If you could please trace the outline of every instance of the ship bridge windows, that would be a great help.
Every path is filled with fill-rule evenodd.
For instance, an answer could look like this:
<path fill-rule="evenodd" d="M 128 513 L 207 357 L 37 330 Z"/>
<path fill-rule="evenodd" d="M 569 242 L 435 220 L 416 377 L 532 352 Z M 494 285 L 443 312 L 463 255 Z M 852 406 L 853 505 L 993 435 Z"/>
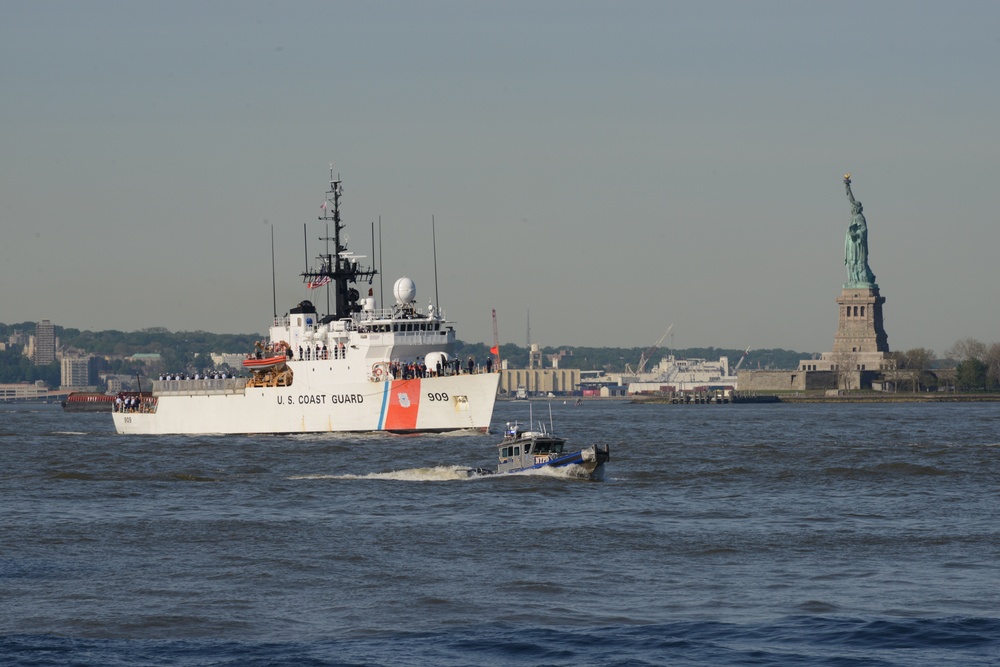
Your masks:
<path fill-rule="evenodd" d="M 394 322 L 390 325 L 388 324 L 376 326 L 375 330 L 387 332 L 407 333 L 412 332 L 439 332 L 444 333 L 440 322 Z"/>

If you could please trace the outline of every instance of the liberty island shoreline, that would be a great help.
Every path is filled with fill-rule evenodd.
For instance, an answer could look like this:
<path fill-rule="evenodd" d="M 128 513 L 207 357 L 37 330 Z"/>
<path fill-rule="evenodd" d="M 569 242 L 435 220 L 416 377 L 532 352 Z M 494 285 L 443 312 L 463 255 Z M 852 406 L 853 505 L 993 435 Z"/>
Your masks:
<path fill-rule="evenodd" d="M 963 403 L 1000 402 L 1000 393 L 978 394 L 946 394 L 936 393 L 898 394 L 858 392 L 839 396 L 827 396 L 816 394 L 793 393 L 764 395 L 773 399 L 768 401 L 736 401 L 737 404 L 790 403 L 846 404 L 856 403 L 861 404 Z M 677 404 L 670 397 L 637 397 L 631 396 L 626 398 L 586 399 L 584 401 L 597 400 L 619 400 L 637 404 Z"/>

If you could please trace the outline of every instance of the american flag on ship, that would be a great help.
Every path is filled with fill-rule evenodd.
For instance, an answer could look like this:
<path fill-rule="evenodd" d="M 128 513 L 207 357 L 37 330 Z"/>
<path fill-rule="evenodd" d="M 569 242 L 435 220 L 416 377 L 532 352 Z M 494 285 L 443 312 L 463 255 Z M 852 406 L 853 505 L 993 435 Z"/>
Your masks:
<path fill-rule="evenodd" d="M 331 282 L 330 276 L 322 276 L 310 281 L 306 284 L 309 289 L 313 289 L 321 287 Z"/>

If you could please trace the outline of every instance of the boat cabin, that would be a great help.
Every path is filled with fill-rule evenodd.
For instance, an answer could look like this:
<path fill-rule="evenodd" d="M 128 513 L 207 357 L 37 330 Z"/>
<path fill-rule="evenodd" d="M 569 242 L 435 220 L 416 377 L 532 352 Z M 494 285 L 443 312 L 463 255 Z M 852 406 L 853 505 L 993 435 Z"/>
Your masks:
<path fill-rule="evenodd" d="M 510 462 L 514 458 L 527 465 L 538 463 L 554 455 L 562 454 L 564 450 L 565 439 L 554 436 L 543 430 L 527 430 L 515 421 L 506 425 L 503 439 L 498 445 L 500 462 Z"/>

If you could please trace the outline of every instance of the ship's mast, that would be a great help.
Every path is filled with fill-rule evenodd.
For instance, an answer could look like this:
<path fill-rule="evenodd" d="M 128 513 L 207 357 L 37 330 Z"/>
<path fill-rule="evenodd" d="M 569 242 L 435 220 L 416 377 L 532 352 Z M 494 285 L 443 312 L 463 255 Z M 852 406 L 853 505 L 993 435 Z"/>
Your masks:
<path fill-rule="evenodd" d="M 330 178 L 330 188 L 323 206 L 323 215 L 319 216 L 319 220 L 333 223 L 333 237 L 326 236 L 319 239 L 327 242 L 326 252 L 317 256 L 320 262 L 320 268 L 305 271 L 302 275 L 305 283 L 311 288 L 328 285 L 332 287 L 335 297 L 334 311 L 330 314 L 335 319 L 347 318 L 362 309 L 358 302 L 362 295 L 356 288 L 349 287 L 351 283 L 357 283 L 359 278 L 366 279 L 370 285 L 377 272 L 374 268 L 362 268 L 358 260 L 363 257 L 347 252 L 346 240 L 342 240 L 342 231 L 345 226 L 340 219 L 339 202 L 343 192 L 342 181 L 334 177 L 331 165 Z M 330 252 L 330 241 L 333 241 L 333 253 Z M 328 204 L 332 204 L 332 211 L 329 210 Z"/>

